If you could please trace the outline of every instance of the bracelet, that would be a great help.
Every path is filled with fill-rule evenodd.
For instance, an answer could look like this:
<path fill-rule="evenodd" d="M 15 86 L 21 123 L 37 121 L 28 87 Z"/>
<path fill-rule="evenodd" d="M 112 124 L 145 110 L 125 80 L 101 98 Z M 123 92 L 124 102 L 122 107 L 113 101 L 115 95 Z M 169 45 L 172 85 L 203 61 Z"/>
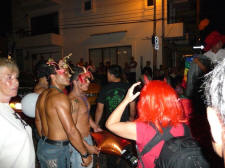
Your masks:
<path fill-rule="evenodd" d="M 87 153 L 83 155 L 80 153 L 81 157 L 84 158 L 86 158 L 90 155 L 87 151 Z"/>

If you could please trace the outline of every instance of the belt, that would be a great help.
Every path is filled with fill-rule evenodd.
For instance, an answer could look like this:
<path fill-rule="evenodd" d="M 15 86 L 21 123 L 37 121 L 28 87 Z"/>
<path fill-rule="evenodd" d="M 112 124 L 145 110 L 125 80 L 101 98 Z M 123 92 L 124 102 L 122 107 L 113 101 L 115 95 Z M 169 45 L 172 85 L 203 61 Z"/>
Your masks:
<path fill-rule="evenodd" d="M 47 143 L 54 145 L 61 146 L 65 146 L 69 144 L 69 141 L 68 140 L 64 141 L 59 141 L 51 140 L 44 136 L 41 137 L 42 139 L 43 140 Z"/>

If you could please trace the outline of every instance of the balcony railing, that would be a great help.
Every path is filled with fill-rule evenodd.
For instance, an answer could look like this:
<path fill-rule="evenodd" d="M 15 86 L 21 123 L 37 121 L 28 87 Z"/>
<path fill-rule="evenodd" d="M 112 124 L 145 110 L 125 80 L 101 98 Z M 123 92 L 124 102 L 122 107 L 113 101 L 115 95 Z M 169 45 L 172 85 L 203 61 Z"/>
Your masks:
<path fill-rule="evenodd" d="M 51 46 L 63 46 L 63 39 L 61 35 L 56 34 L 52 33 L 50 33 L 46 34 L 38 35 L 34 36 L 30 36 L 24 37 L 17 41 L 17 47 L 22 48 L 32 48 L 36 47 Z"/>

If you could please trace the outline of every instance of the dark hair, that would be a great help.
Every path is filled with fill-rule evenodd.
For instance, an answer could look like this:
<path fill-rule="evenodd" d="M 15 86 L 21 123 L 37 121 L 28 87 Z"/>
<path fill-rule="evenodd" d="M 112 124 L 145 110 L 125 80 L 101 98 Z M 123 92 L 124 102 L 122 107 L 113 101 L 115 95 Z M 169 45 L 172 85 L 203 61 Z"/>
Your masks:
<path fill-rule="evenodd" d="M 216 65 L 216 66 L 212 71 L 205 75 L 206 78 L 204 83 L 203 86 L 204 88 L 205 86 L 205 94 L 207 102 L 206 102 L 208 106 L 215 108 L 219 113 L 221 116 L 224 123 L 225 123 L 225 93 L 224 95 L 225 87 L 225 58 L 224 60 Z"/>
<path fill-rule="evenodd" d="M 37 77 L 38 79 L 45 76 L 47 80 L 47 81 L 49 84 L 49 85 L 51 84 L 51 80 L 50 75 L 52 74 L 56 74 L 55 66 L 51 65 L 43 64 L 41 64 L 39 68 L 38 66 L 37 75 Z"/>
<path fill-rule="evenodd" d="M 50 67 L 48 67 L 48 65 L 44 63 L 42 64 L 41 64 L 38 66 L 36 74 L 38 79 L 42 78 L 43 77 L 48 77 L 49 76 L 51 71 L 52 71 Z"/>
<path fill-rule="evenodd" d="M 121 80 L 122 76 L 122 68 L 118 65 L 114 65 L 116 64 L 112 65 L 108 68 L 108 72 L 111 74 L 113 74 L 116 78 L 120 78 Z"/>
<path fill-rule="evenodd" d="M 70 80 L 71 80 L 71 83 L 73 80 L 77 80 L 77 78 L 79 75 L 79 74 L 84 72 L 84 71 L 81 67 L 75 66 L 72 68 L 73 72 L 72 76 Z"/>

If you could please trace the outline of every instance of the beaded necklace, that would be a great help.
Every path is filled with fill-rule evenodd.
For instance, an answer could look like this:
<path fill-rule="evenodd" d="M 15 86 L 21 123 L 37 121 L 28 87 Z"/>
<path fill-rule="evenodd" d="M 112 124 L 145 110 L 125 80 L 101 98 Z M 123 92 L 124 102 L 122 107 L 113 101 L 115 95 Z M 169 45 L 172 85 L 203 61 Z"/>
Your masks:
<path fill-rule="evenodd" d="M 62 90 L 55 86 L 52 85 L 48 88 L 54 88 L 60 92 L 60 93 L 64 93 Z"/>

